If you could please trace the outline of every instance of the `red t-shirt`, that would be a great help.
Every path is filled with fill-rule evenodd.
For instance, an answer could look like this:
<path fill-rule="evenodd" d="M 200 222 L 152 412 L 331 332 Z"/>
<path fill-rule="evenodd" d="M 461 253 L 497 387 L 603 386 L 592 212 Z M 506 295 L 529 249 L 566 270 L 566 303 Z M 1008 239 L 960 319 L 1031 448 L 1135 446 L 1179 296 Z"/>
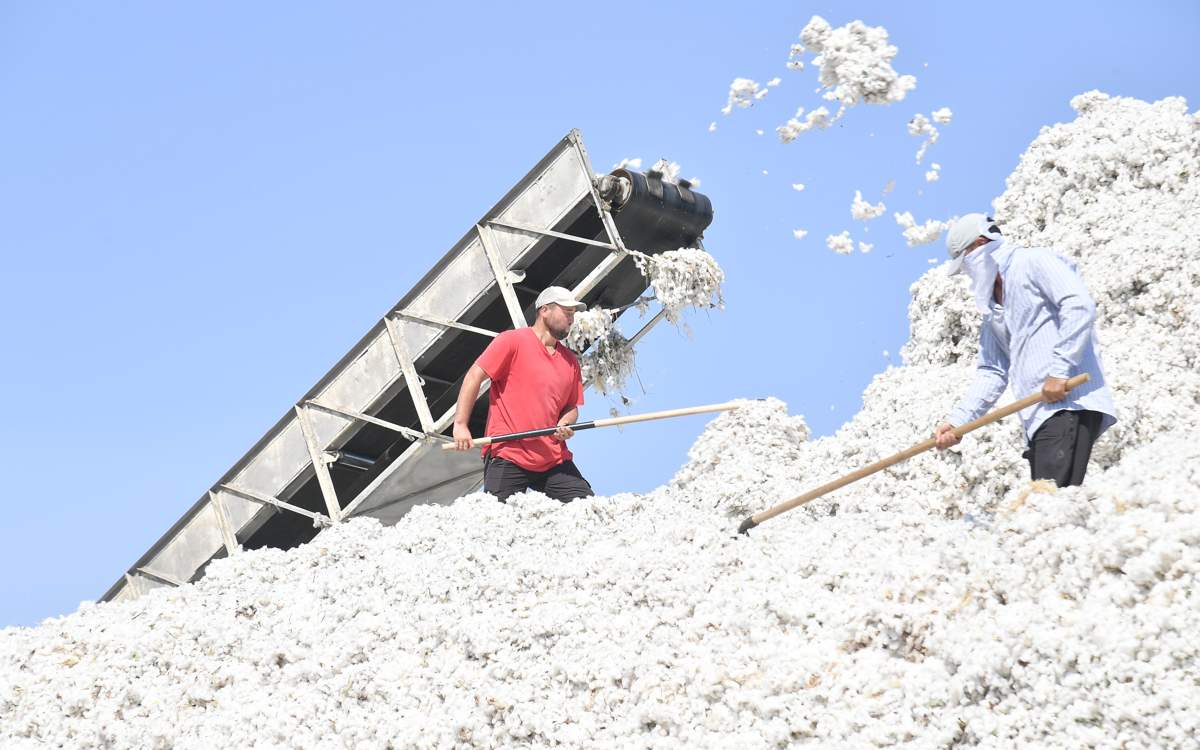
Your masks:
<path fill-rule="evenodd" d="M 560 343 L 556 343 L 555 351 L 552 355 L 529 327 L 501 332 L 475 362 L 486 372 L 491 381 L 486 435 L 497 435 L 555 426 L 565 411 L 584 402 L 580 368 L 576 356 Z M 482 449 L 485 455 L 490 448 L 493 456 L 510 461 L 529 471 L 544 471 L 573 458 L 565 443 L 548 436 L 502 442 Z"/>

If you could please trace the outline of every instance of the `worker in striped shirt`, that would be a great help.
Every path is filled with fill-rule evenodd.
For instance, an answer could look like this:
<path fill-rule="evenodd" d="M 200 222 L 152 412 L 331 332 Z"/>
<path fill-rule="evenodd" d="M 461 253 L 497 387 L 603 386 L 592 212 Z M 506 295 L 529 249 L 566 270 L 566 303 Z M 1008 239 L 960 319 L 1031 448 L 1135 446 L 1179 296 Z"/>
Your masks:
<path fill-rule="evenodd" d="M 1019 396 L 1040 390 L 1044 400 L 1020 412 L 1029 446 L 1023 456 L 1029 461 L 1032 478 L 1053 480 L 1059 487 L 1082 484 L 1094 441 L 1116 421 L 1116 410 L 1102 371 L 1095 334 L 1096 307 L 1073 263 L 1045 248 L 1023 248 L 1005 240 L 991 217 L 973 212 L 953 221 L 946 238 L 951 274 L 964 273 L 970 278 L 973 298 L 983 314 L 976 376 L 966 395 L 935 431 L 936 446 L 941 450 L 960 442 L 953 429 L 979 417 L 991 409 L 1010 383 Z M 1090 374 L 1090 381 L 1068 392 L 1067 379 L 1081 373 Z"/>

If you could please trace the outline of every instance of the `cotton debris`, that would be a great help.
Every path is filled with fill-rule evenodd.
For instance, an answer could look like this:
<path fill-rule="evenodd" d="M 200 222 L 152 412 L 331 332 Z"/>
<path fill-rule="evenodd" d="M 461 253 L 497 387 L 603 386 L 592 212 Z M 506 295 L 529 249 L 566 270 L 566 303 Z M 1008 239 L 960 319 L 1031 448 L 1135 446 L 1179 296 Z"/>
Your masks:
<path fill-rule="evenodd" d="M 817 67 L 820 84 L 826 90 L 823 96 L 826 100 L 840 102 L 839 118 L 844 109 L 861 103 L 872 104 L 888 104 L 900 101 L 917 85 L 914 75 L 898 75 L 891 64 L 898 50 L 888 43 L 888 31 L 882 27 L 869 27 L 857 20 L 835 30 L 825 19 L 814 15 L 801 32 L 801 43 L 818 55 L 812 62 Z"/>
<path fill-rule="evenodd" d="M 886 208 L 885 204 L 881 202 L 874 204 L 869 203 L 862 198 L 861 191 L 856 190 L 850 211 L 853 219 L 863 221 L 868 221 L 880 216 L 885 212 Z"/>
<path fill-rule="evenodd" d="M 724 304 L 720 288 L 725 278 L 724 272 L 714 258 L 706 252 L 697 248 L 681 248 L 677 250 L 651 255 L 635 252 L 630 253 L 638 267 L 646 277 L 655 295 L 656 300 L 665 308 L 667 320 L 674 323 L 679 320 L 684 310 L 692 307 L 703 308 L 723 308 Z"/>
<path fill-rule="evenodd" d="M 936 182 L 940 177 L 940 171 L 941 167 L 939 163 L 931 163 L 931 169 L 925 173 L 925 180 L 928 182 Z"/>
<path fill-rule="evenodd" d="M 250 550 L 213 562 L 197 584 L 158 589 L 132 601 L 93 605 L 33 628 L 0 629 L 0 747 L 688 747 L 1194 747 L 1200 732 L 1200 311 L 1195 292 L 1200 262 L 1189 241 L 1200 205 L 1200 126 L 1180 97 L 1150 103 L 1091 92 L 1072 99 L 1076 120 L 1042 129 L 992 205 L 1011 240 L 1052 247 L 1076 262 L 1095 299 L 1106 370 L 1122 419 L 1098 442 L 1085 486 L 1059 489 L 1028 481 L 1019 423 L 1008 420 L 969 434 L 955 450 L 925 453 L 769 521 L 743 538 L 732 533 L 741 519 L 927 437 L 972 376 L 979 319 L 962 279 L 932 268 L 913 285 L 902 363 L 876 376 L 863 395 L 862 409 L 833 436 L 812 440 L 806 422 L 777 400 L 749 401 L 709 422 L 671 482 L 651 492 L 578 500 L 564 507 L 534 492 L 500 503 L 480 493 L 446 505 L 420 505 L 389 529 L 368 518 L 341 523 L 294 550 Z"/>
<path fill-rule="evenodd" d="M 734 108 L 750 108 L 759 96 L 760 91 L 765 94 L 766 89 L 761 89 L 758 83 L 750 79 L 738 77 L 732 82 L 729 89 L 727 105 L 720 111 L 726 115 L 731 114 Z"/>
<path fill-rule="evenodd" d="M 852 253 L 854 248 L 854 244 L 851 238 L 848 229 L 837 235 L 828 235 L 826 238 L 826 244 L 828 248 L 836 253 L 844 255 L 848 255 Z"/>
<path fill-rule="evenodd" d="M 822 106 L 804 115 L 804 107 L 798 108 L 796 115 L 783 125 L 776 128 L 780 141 L 785 144 L 793 142 L 800 134 L 813 129 L 826 129 L 832 124 L 827 107 Z M 802 116 L 805 120 L 799 120 Z"/>
<path fill-rule="evenodd" d="M 903 230 L 902 234 L 908 246 L 911 247 L 933 243 L 939 239 L 942 234 L 948 227 L 949 223 L 931 219 L 921 224 L 916 223 L 911 212 L 895 212 L 894 217 L 896 222 Z"/>

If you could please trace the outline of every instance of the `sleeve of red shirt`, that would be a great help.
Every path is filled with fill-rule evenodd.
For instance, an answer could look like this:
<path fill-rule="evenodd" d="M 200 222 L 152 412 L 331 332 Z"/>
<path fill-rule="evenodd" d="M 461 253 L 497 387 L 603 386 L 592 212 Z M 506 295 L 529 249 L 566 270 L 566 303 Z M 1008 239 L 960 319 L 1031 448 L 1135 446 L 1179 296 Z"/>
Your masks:
<path fill-rule="evenodd" d="M 512 331 L 501 332 L 489 345 L 474 363 L 485 371 L 493 383 L 501 384 L 505 379 L 510 369 L 516 346 Z"/>
<path fill-rule="evenodd" d="M 581 370 L 577 360 L 575 360 L 574 365 L 577 386 L 575 404 L 578 405 L 584 405 L 584 390 L 582 381 Z"/>

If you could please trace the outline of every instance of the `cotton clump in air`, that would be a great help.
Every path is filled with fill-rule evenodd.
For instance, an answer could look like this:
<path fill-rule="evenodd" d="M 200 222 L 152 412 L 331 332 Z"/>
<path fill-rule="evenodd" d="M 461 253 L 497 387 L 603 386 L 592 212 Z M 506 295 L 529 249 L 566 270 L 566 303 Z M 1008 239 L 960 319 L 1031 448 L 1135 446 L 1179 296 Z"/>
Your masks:
<path fill-rule="evenodd" d="M 805 421 L 777 400 L 747 401 L 707 423 L 671 482 L 650 492 L 579 500 L 564 506 L 537 493 L 514 496 L 506 506 L 475 493 L 446 506 L 420 505 L 391 528 L 363 518 L 341 523 L 296 549 L 247 551 L 212 563 L 200 582 L 127 601 L 90 606 L 37 627 L 0 629 L 0 747 L 242 747 L 254 744 L 305 747 L 986 747 L 1193 747 L 1200 727 L 1200 374 L 1200 312 L 1195 293 L 1200 261 L 1189 242 L 1200 206 L 1200 126 L 1179 97 L 1150 103 L 1092 92 L 1072 99 L 1076 120 L 1042 129 L 992 205 L 1010 240 L 1053 248 L 1076 262 L 1095 300 L 1104 362 L 1122 420 L 1098 442 L 1086 485 L 1055 490 L 1028 481 L 1019 422 L 1009 420 L 969 434 L 956 450 L 924 453 L 735 537 L 741 519 L 924 439 L 958 397 L 972 375 L 980 319 L 962 279 L 931 268 L 913 285 L 902 364 L 877 375 L 863 395 L 862 409 L 834 435 L 813 440 Z M 571 447 L 585 457 L 582 434 Z"/>
<path fill-rule="evenodd" d="M 936 182 L 940 177 L 940 171 L 941 167 L 939 163 L 931 163 L 931 169 L 925 173 L 925 180 L 928 182 Z"/>
<path fill-rule="evenodd" d="M 793 230 L 793 235 L 795 239 L 800 240 L 804 238 L 808 234 L 808 230 L 798 229 Z"/>
<path fill-rule="evenodd" d="M 933 121 L 939 124 L 949 124 L 952 119 L 952 111 L 947 107 L 943 107 L 932 112 L 931 115 Z"/>
<path fill-rule="evenodd" d="M 848 255 L 853 252 L 854 244 L 849 234 L 848 229 L 837 235 L 827 235 L 826 242 L 828 248 L 839 254 Z"/>
<path fill-rule="evenodd" d="M 925 115 L 918 113 L 908 122 L 907 129 L 909 135 L 916 136 L 926 136 L 925 140 L 921 144 L 916 155 L 916 161 L 919 165 L 924 157 L 929 146 L 937 142 L 940 136 L 939 131 Z"/>
<path fill-rule="evenodd" d="M 827 107 L 821 106 L 807 114 L 802 122 L 799 118 L 804 116 L 804 106 L 798 109 L 795 116 L 783 125 L 776 128 L 780 141 L 785 144 L 793 142 L 800 134 L 813 129 L 827 129 L 832 123 Z"/>
<path fill-rule="evenodd" d="M 888 104 L 900 101 L 916 86 L 915 76 L 897 74 L 891 64 L 898 51 L 896 47 L 888 43 L 888 31 L 882 27 L 869 27 L 857 20 L 835 29 L 820 16 L 813 16 L 801 33 L 801 43 L 818 56 L 812 62 L 817 67 L 820 84 L 826 90 L 823 96 L 827 100 L 840 102 L 839 118 L 845 109 L 861 103 L 872 104 Z"/>
<path fill-rule="evenodd" d="M 874 248 L 874 244 L 861 241 L 858 243 L 859 251 L 864 254 L 870 253 Z"/>
<path fill-rule="evenodd" d="M 863 221 L 869 221 L 882 215 L 885 211 L 887 206 L 882 202 L 872 204 L 864 200 L 861 195 L 861 191 L 856 191 L 850 211 L 853 219 Z"/>
<path fill-rule="evenodd" d="M 922 224 L 918 224 L 913 217 L 912 213 L 907 211 L 902 213 L 896 212 L 894 216 L 896 222 L 903 230 L 902 234 L 908 246 L 913 247 L 932 243 L 938 240 L 942 234 L 948 227 L 948 223 L 932 219 L 928 220 Z"/>
<path fill-rule="evenodd" d="M 749 108 L 759 96 L 760 88 L 759 84 L 751 79 L 738 77 L 730 85 L 727 104 L 721 111 L 726 115 L 731 114 L 734 108 Z M 766 89 L 760 89 L 765 93 Z"/>
<path fill-rule="evenodd" d="M 613 165 L 612 170 L 627 169 L 637 170 L 641 168 L 642 162 L 642 158 L 623 158 L 621 161 Z"/>
<path fill-rule="evenodd" d="M 793 183 L 792 186 L 793 189 L 798 192 L 802 192 L 805 188 L 805 185 L 802 183 Z"/>
<path fill-rule="evenodd" d="M 796 71 L 804 70 L 804 62 L 800 59 L 806 50 L 802 44 L 792 44 L 790 48 L 787 64 L 787 68 Z"/>
<path fill-rule="evenodd" d="M 671 183 L 677 183 L 681 165 L 663 158 L 655 162 L 649 171 L 655 171 L 661 173 L 663 181 Z"/>

